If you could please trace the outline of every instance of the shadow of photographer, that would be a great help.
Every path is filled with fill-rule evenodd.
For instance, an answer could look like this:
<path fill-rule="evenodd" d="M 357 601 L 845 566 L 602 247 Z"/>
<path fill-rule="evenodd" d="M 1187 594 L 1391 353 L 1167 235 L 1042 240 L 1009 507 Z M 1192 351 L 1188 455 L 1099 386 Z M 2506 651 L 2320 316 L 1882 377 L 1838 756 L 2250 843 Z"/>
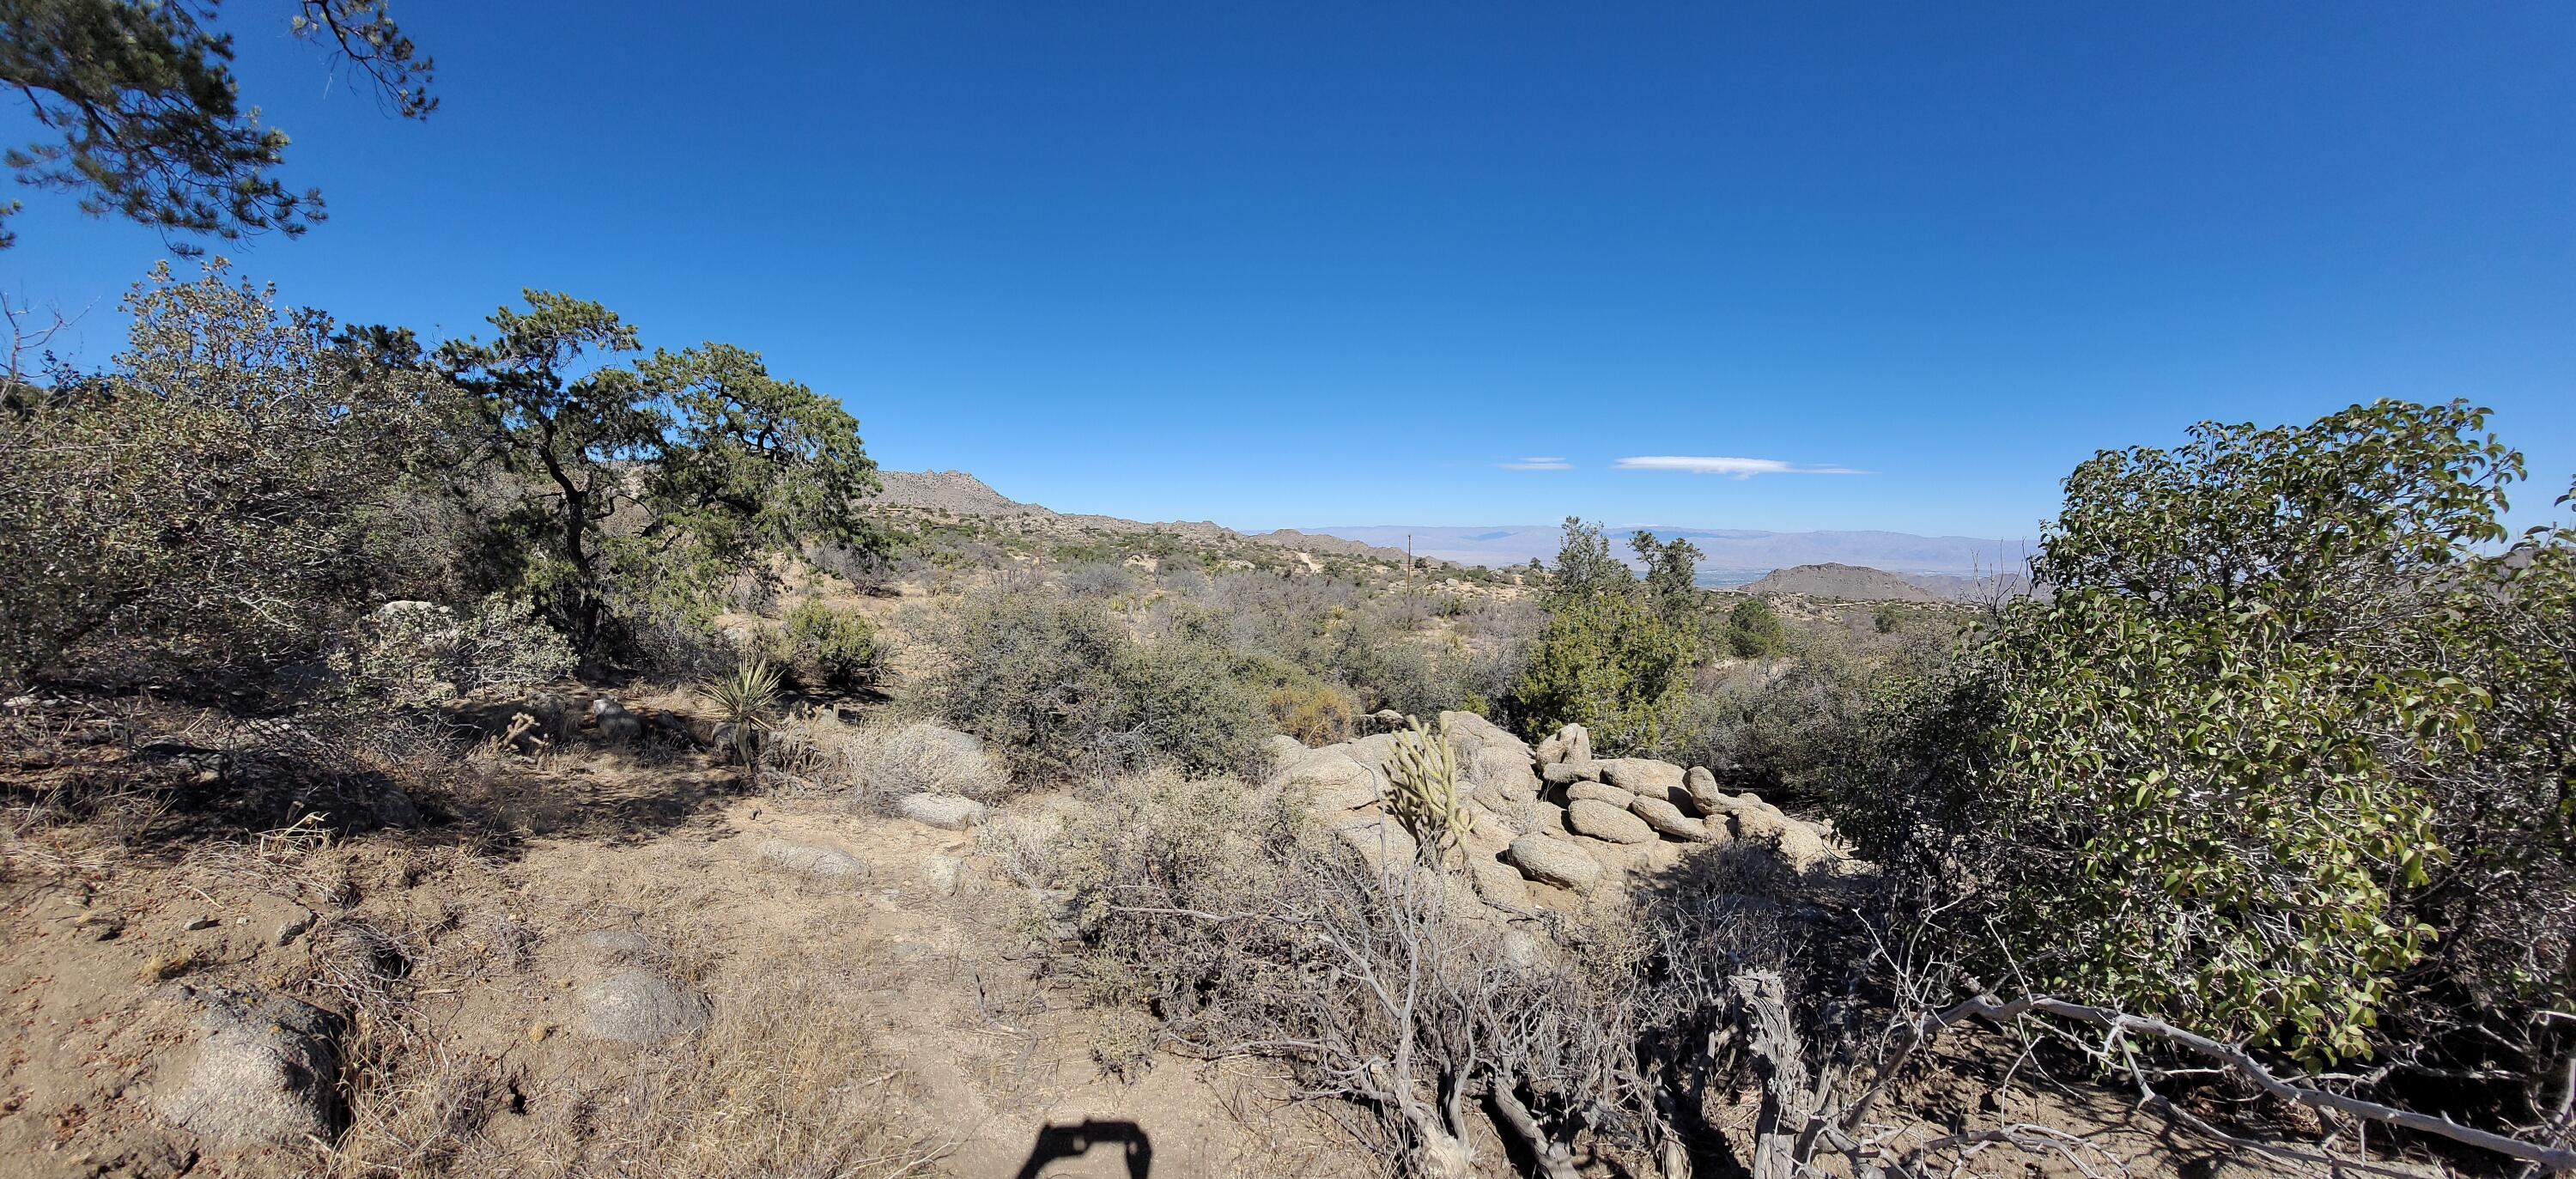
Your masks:
<path fill-rule="evenodd" d="M 1081 1122 L 1065 1126 L 1046 1125 L 1040 1128 L 1027 1159 L 1017 1174 L 1017 1179 L 1037 1179 L 1046 1165 L 1056 1161 L 1080 1157 L 1099 1147 L 1116 1146 L 1122 1151 L 1128 1179 L 1147 1179 L 1151 1172 L 1152 1150 L 1150 1138 L 1140 1126 L 1130 1121 L 1085 1119 Z"/>

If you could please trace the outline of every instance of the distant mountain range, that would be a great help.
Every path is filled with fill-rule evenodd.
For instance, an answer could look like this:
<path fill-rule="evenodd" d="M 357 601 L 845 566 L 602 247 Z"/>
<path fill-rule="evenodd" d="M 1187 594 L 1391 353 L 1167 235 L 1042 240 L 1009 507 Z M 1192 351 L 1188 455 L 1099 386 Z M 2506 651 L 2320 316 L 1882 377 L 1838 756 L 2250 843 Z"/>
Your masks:
<path fill-rule="evenodd" d="M 1117 517 L 1061 513 L 1037 504 L 1010 499 L 971 474 L 960 470 L 911 472 L 879 470 L 880 491 L 866 502 L 951 516 L 1006 520 L 1043 532 L 1072 536 L 1087 530 L 1106 534 L 1165 533 L 1204 543 L 1240 540 L 1303 552 L 1347 556 L 1400 563 L 1405 554 L 1400 546 L 1391 549 L 1330 535 L 1301 533 L 1290 528 L 1255 534 L 1240 533 L 1206 521 L 1140 522 Z"/>
<path fill-rule="evenodd" d="M 1776 570 L 1799 566 L 1837 564 L 1933 578 L 1981 580 L 2024 573 L 2033 544 L 2027 540 L 1915 535 L 1882 531 L 1823 531 L 1791 532 L 1634 525 L 1610 532 L 1619 556 L 1626 557 L 1629 536 L 1644 530 L 1663 538 L 1686 537 L 1704 554 L 1698 569 L 1700 585 L 1715 587 L 1743 585 Z M 1335 526 L 1305 529 L 1386 548 L 1404 549 L 1409 535 L 1415 553 L 1460 563 L 1500 567 L 1553 560 L 1563 535 L 1557 525 L 1458 527 L 1383 525 L 1379 526 Z"/>
<path fill-rule="evenodd" d="M 1998 586 L 2016 590 L 2026 585 L 2028 541 L 1947 536 L 1929 537 L 1882 531 L 1821 531 L 1797 532 L 1652 526 L 1610 530 L 1617 555 L 1627 558 L 1629 538 L 1637 531 L 1687 538 L 1704 553 L 1697 578 L 1700 586 L 1859 600 L 1981 599 Z M 907 509 L 1016 521 L 1020 526 L 1067 532 L 1165 532 L 1200 541 L 1241 540 L 1303 551 L 1392 561 L 1410 552 L 1429 563 L 1507 567 L 1554 560 L 1562 537 L 1560 526 L 1344 526 L 1244 534 L 1207 522 L 1145 523 L 1105 516 L 1058 513 L 1040 505 L 1010 499 L 967 472 L 955 471 L 879 472 L 884 488 L 871 502 Z"/>

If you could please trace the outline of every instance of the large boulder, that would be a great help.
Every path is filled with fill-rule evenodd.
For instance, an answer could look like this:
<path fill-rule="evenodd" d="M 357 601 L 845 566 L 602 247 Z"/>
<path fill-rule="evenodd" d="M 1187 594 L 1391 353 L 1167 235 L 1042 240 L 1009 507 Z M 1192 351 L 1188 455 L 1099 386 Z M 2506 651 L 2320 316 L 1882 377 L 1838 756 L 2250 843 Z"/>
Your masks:
<path fill-rule="evenodd" d="M 1491 791 L 1481 791 L 1468 794 L 1467 808 L 1478 831 L 1492 830 L 1506 832 L 1506 837 L 1519 834 L 1527 822 L 1528 800 L 1503 800 L 1502 805 L 1495 805 Z"/>
<path fill-rule="evenodd" d="M 1587 729 L 1579 724 L 1567 724 L 1555 734 L 1541 741 L 1534 752 L 1535 760 L 1543 766 L 1565 761 L 1590 761 L 1593 756 L 1591 739 Z"/>
<path fill-rule="evenodd" d="M 1651 868 L 1649 857 L 1658 850 L 1679 845 L 1666 843 L 1650 836 L 1641 842 L 1616 842 L 1581 834 L 1568 833 L 1566 840 L 1602 867 L 1606 878 L 1615 878 L 1616 873 L 1641 871 Z"/>
<path fill-rule="evenodd" d="M 1569 801 L 1586 800 L 1602 802 L 1620 809 L 1627 809 L 1636 796 L 1627 790 L 1593 781 L 1577 780 L 1565 786 L 1564 795 Z"/>
<path fill-rule="evenodd" d="M 1475 894 L 1488 905 L 1509 912 L 1525 912 L 1531 908 L 1531 897 L 1521 873 L 1493 857 L 1475 856 L 1469 859 L 1468 867 Z"/>
<path fill-rule="evenodd" d="M 1331 750 L 1321 750 L 1310 754 L 1290 768 L 1284 782 L 1285 789 L 1304 792 L 1315 809 L 1329 813 L 1354 809 L 1380 801 L 1381 792 L 1376 771 L 1345 754 Z"/>
<path fill-rule="evenodd" d="M 1673 839 L 1694 842 L 1708 841 L 1710 837 L 1707 824 L 1703 820 L 1684 815 L 1678 806 L 1662 797 L 1639 796 L 1630 804 L 1630 811 L 1660 835 Z"/>
<path fill-rule="evenodd" d="M 1740 839 L 1770 844 L 1785 863 L 1802 872 L 1837 858 L 1824 834 L 1813 826 L 1791 817 L 1748 793 L 1731 800 L 1737 804 L 1730 817 L 1733 833 Z"/>
<path fill-rule="evenodd" d="M 1271 737 L 1265 742 L 1264 750 L 1269 759 L 1268 766 L 1273 776 L 1284 773 L 1310 752 L 1309 748 L 1295 737 L 1279 734 Z"/>
<path fill-rule="evenodd" d="M 1544 765 L 1541 771 L 1543 781 L 1550 786 L 1564 787 L 1578 781 L 1599 781 L 1601 776 L 1598 762 L 1587 759 L 1549 763 Z"/>
<path fill-rule="evenodd" d="M 1537 832 L 1564 832 L 1564 812 L 1561 806 L 1542 800 L 1504 800 L 1493 797 L 1488 792 L 1470 796 L 1480 810 L 1489 810 L 1503 821 L 1502 829 L 1514 838 L 1521 834 Z"/>
<path fill-rule="evenodd" d="M 1372 812 L 1342 816 L 1328 821 L 1334 832 L 1374 867 L 1399 869 L 1412 861 L 1417 853 L 1417 842 L 1401 824 L 1388 816 Z"/>
<path fill-rule="evenodd" d="M 1618 844 L 1652 843 L 1656 837 L 1654 830 L 1642 819 L 1625 809 L 1590 799 L 1579 799 L 1569 805 L 1567 823 L 1576 833 Z"/>
<path fill-rule="evenodd" d="M 1471 794 L 1464 805 L 1468 825 L 1460 835 L 1463 846 L 1489 855 L 1497 853 L 1522 831 L 1519 824 L 1509 816 L 1476 800 Z"/>
<path fill-rule="evenodd" d="M 1505 798 L 1520 799 L 1536 798 L 1540 791 L 1542 782 L 1526 752 L 1503 746 L 1487 746 L 1464 756 L 1464 778 L 1479 788 L 1490 787 Z"/>
<path fill-rule="evenodd" d="M 1694 766 L 1687 771 L 1684 782 L 1684 791 L 1699 813 L 1705 816 L 1718 816 L 1726 813 L 1718 801 L 1724 797 L 1712 773 L 1708 768 Z"/>
<path fill-rule="evenodd" d="M 895 812 L 902 817 L 934 827 L 961 831 L 984 822 L 989 812 L 984 804 L 960 795 L 923 791 L 905 795 L 896 801 Z"/>
<path fill-rule="evenodd" d="M 1394 736 L 1388 733 L 1377 733 L 1329 748 L 1338 750 L 1363 765 L 1382 772 L 1393 756 Z"/>
<path fill-rule="evenodd" d="M 206 992 L 207 1005 L 193 1021 L 198 1039 L 176 1062 L 177 1083 L 157 1101 L 165 1117 L 222 1148 L 301 1144 L 309 1138 L 328 1140 L 337 1132 L 338 1020 L 327 1012 L 287 998 Z"/>
<path fill-rule="evenodd" d="M 1600 879 L 1601 866 L 1572 843 L 1538 834 L 1529 834 L 1514 840 L 1505 853 L 1505 858 L 1528 879 L 1579 891 L 1588 890 Z"/>
<path fill-rule="evenodd" d="M 1601 780 L 1636 794 L 1662 796 L 1685 785 L 1685 772 L 1682 767 L 1658 760 L 1642 758 L 1620 758 L 1600 760 Z"/>
<path fill-rule="evenodd" d="M 611 971 L 578 990 L 575 997 L 576 1014 L 575 1029 L 592 1038 L 637 1045 L 661 1045 L 691 1034 L 706 1025 L 707 1013 L 705 1001 L 650 970 L 630 967 Z"/>
<path fill-rule="evenodd" d="M 1442 711 L 1437 718 L 1445 726 L 1454 747 L 1463 759 L 1473 752 L 1496 750 L 1513 755 L 1526 767 L 1533 759 L 1532 751 L 1526 743 L 1480 714 L 1460 711 Z"/>

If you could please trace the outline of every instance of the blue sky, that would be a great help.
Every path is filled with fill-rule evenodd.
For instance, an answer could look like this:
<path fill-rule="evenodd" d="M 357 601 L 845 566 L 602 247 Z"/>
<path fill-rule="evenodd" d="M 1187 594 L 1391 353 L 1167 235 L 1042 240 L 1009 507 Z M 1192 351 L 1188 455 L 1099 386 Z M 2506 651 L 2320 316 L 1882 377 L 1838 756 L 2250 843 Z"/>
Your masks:
<path fill-rule="evenodd" d="M 2516 521 L 2545 519 L 2576 463 L 2576 4 L 2416 4 L 924 4 L 712 5 L 404 3 L 396 11 L 438 62 L 443 109 L 425 125 L 393 121 L 283 34 L 286 4 L 236 0 L 245 91 L 294 137 L 286 179 L 326 190 L 332 219 L 307 237 L 232 249 L 239 269 L 344 318 L 462 334 L 524 286 L 603 300 L 661 345 L 730 340 L 851 405 L 881 463 L 972 470 L 1011 495 L 1071 510 L 1244 525 L 1541 523 L 1573 512 L 1617 523 L 2023 535 L 2054 509 L 2056 480 L 2097 447 L 2173 442 L 2198 418 L 2284 422 L 2378 396 L 2481 401 L 2534 464 Z M 80 218 L 62 196 L 28 192 L 0 288 L 85 315 L 66 345 L 95 360 L 117 345 L 114 296 L 163 252 L 148 230 Z M 1760 460 L 1709 473 L 1631 458 Z M 28 138 L 14 105 L 0 135 Z"/>

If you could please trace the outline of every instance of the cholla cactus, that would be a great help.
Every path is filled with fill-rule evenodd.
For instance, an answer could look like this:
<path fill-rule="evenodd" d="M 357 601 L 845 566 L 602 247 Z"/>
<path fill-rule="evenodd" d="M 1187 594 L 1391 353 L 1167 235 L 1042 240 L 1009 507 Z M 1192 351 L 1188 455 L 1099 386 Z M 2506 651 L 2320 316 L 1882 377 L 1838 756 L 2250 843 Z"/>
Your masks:
<path fill-rule="evenodd" d="M 1394 732 L 1392 754 L 1387 765 L 1389 784 L 1388 808 L 1414 837 L 1422 855 L 1436 865 L 1450 861 L 1462 836 L 1472 830 L 1473 818 L 1458 787 L 1458 760 L 1444 721 L 1427 730 L 1418 718 L 1407 717 L 1407 727 Z"/>

